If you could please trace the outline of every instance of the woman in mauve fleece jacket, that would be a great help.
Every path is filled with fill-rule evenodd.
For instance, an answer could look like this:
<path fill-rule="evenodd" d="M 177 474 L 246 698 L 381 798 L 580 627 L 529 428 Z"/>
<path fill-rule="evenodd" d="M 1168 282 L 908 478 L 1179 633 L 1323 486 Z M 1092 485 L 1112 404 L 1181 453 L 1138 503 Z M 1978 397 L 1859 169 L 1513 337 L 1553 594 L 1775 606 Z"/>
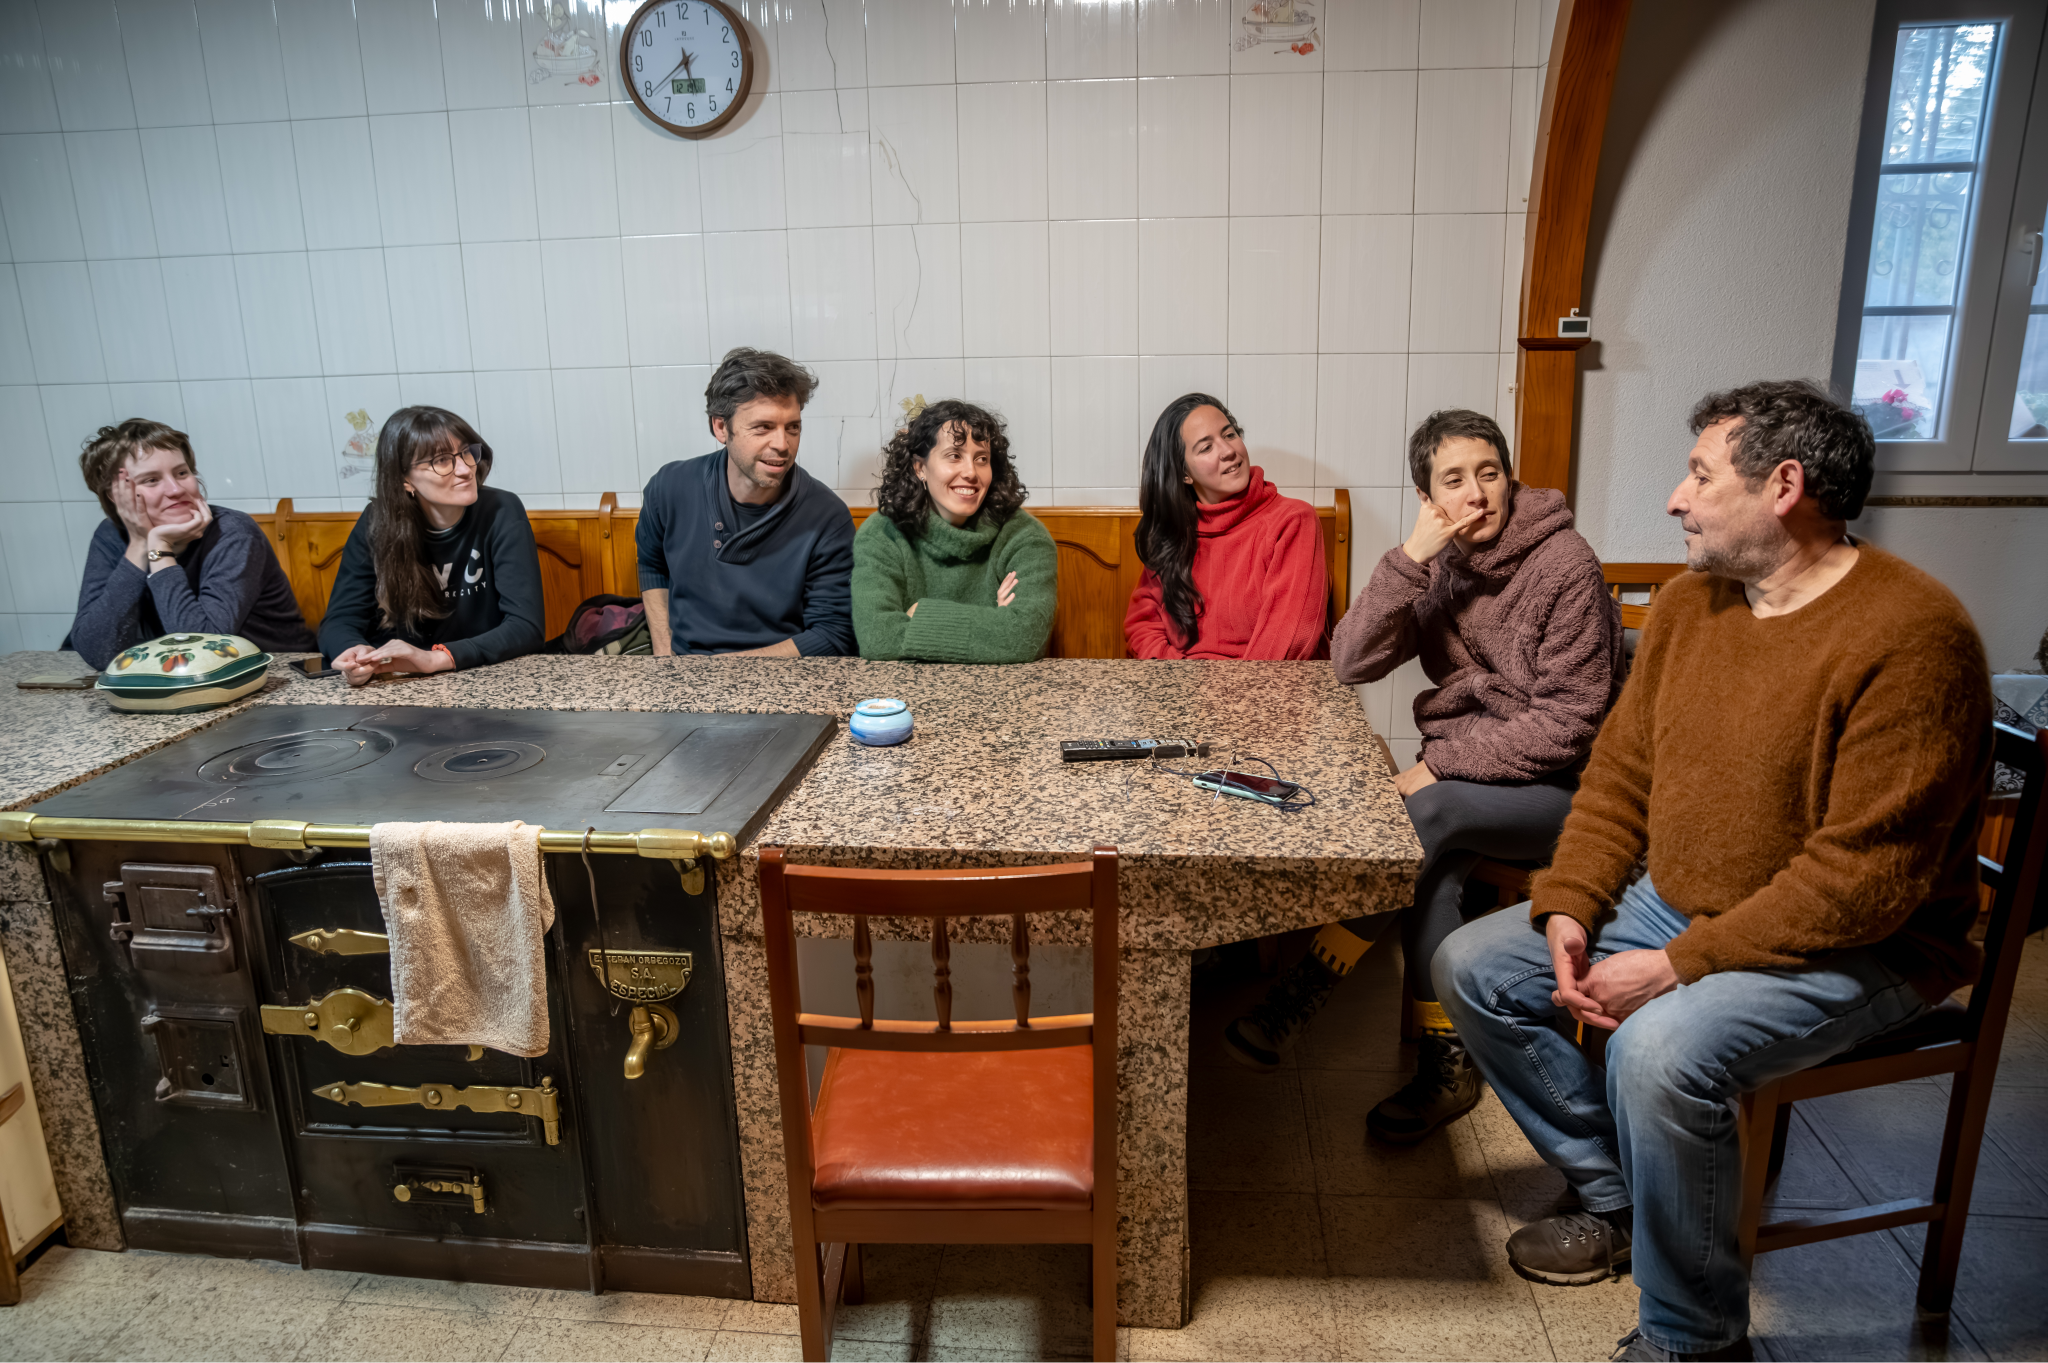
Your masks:
<path fill-rule="evenodd" d="M 1195 392 L 1173 402 L 1157 420 L 1144 455 L 1136 547 L 1145 569 L 1128 605 L 1125 630 L 1128 649 L 1135 658 L 1299 660 L 1328 658 L 1329 589 L 1319 522 L 1309 503 L 1283 496 L 1251 462 L 1236 421 L 1216 398 Z"/>
<path fill-rule="evenodd" d="M 1379 560 L 1362 595 L 1335 629 L 1330 650 L 1338 678 L 1349 685 L 1377 681 L 1418 656 L 1433 684 L 1413 701 L 1422 759 L 1396 778 L 1424 851 L 1411 909 L 1367 916 L 1323 928 L 1309 957 L 1225 1034 L 1233 1055 L 1258 1069 L 1277 1062 L 1278 1056 L 1369 946 L 1399 917 L 1419 1042 L 1417 1078 L 1368 1114 L 1367 1129 L 1385 1141 L 1411 1143 L 1477 1104 L 1479 1081 L 1436 999 L 1429 971 L 1434 950 L 1463 921 L 1460 908 L 1466 877 L 1482 855 L 1513 860 L 1546 861 L 1558 837 L 1582 768 L 1622 681 L 1621 625 L 1595 553 L 1577 532 L 1562 493 L 1513 483 L 1505 438 L 1491 419 L 1470 411 L 1434 412 L 1410 438 L 1410 464 L 1420 497 L 1416 531 Z"/>

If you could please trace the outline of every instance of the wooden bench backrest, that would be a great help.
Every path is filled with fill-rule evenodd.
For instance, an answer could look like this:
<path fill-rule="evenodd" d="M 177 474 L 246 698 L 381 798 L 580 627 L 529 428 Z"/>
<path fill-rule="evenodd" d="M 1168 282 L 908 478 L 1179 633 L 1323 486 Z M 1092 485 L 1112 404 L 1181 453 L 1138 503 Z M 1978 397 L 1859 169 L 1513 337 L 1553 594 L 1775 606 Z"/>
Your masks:
<path fill-rule="evenodd" d="M 1143 570 L 1133 545 L 1139 511 L 1129 507 L 1053 507 L 1032 511 L 1051 532 L 1059 551 L 1059 597 L 1050 648 L 1052 657 L 1119 658 L 1127 656 L 1123 633 L 1126 608 Z M 545 637 L 559 636 L 579 602 L 602 593 L 637 595 L 636 510 L 618 508 L 615 495 L 607 492 L 596 510 L 528 510 L 539 551 L 545 603 Z M 283 499 L 272 514 L 254 517 L 270 538 L 308 624 L 318 629 L 337 574 L 341 553 L 358 512 L 295 512 L 291 499 Z M 1332 506 L 1317 508 L 1331 590 L 1332 622 L 1349 606 L 1351 515 L 1348 490 L 1335 489 Z M 872 514 L 873 508 L 852 508 L 856 525 Z"/>
<path fill-rule="evenodd" d="M 637 595 L 637 576 L 628 576 L 628 587 L 613 587 L 608 570 L 614 557 L 606 552 L 608 537 L 618 534 L 618 518 L 609 509 L 613 499 L 607 493 L 605 510 L 529 510 L 528 515 L 536 540 L 544 594 L 544 637 L 552 638 L 563 632 L 576 605 L 608 590 Z M 305 620 L 316 630 L 324 615 L 346 541 L 359 515 L 354 512 L 295 512 L 292 499 L 283 499 L 273 514 L 253 517 L 264 528 L 289 579 Z M 633 574 L 632 526 L 637 514 L 623 513 L 627 573 Z"/>
<path fill-rule="evenodd" d="M 1619 603 L 1624 593 L 1646 592 L 1650 601 L 1646 603 L 1621 602 L 1620 609 L 1623 628 L 1640 630 L 1646 622 L 1650 608 L 1663 584 L 1688 571 L 1684 563 L 1604 563 L 1603 576 L 1613 598 Z"/>

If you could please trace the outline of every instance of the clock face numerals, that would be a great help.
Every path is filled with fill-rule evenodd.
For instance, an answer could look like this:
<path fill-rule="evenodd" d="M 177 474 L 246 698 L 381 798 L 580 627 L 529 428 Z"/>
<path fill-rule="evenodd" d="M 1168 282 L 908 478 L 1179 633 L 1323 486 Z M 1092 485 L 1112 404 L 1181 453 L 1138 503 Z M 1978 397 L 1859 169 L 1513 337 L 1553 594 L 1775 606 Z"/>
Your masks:
<path fill-rule="evenodd" d="M 635 102 L 654 120 L 686 136 L 700 136 L 727 122 L 738 111 L 752 81 L 751 54 L 745 30 L 722 6 L 702 0 L 661 0 L 645 5 L 627 26 L 621 43 L 620 74 L 629 82 Z"/>

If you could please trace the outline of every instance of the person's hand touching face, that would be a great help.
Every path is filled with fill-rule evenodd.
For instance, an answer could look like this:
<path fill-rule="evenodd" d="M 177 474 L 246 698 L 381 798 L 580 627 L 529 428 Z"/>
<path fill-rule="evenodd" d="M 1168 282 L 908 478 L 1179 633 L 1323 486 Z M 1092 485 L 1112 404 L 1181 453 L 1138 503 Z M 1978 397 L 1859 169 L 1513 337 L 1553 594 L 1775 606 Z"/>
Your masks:
<path fill-rule="evenodd" d="M 147 550 L 173 555 L 202 536 L 214 518 L 195 471 L 181 451 L 145 448 L 129 458 L 108 490 L 129 537 L 129 559 L 145 565 Z M 153 567 L 157 571 L 173 565 L 170 558 L 160 558 Z"/>
<path fill-rule="evenodd" d="M 1431 459 L 1431 488 L 1427 495 L 1418 490 L 1419 509 L 1415 528 L 1402 550 L 1415 562 L 1427 564 L 1454 540 L 1467 550 L 1496 539 L 1506 521 L 1510 484 L 1498 450 L 1488 441 L 1470 437 L 1449 437 L 1441 442 Z"/>

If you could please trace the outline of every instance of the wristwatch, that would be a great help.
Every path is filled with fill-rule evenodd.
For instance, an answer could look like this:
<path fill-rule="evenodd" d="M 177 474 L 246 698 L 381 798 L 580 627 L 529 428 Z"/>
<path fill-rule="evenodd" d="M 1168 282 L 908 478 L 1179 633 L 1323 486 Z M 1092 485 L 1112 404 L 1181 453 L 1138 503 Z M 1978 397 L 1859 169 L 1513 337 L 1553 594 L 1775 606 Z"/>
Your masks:
<path fill-rule="evenodd" d="M 176 560 L 176 552 L 171 550 L 146 549 L 146 559 L 152 564 L 164 559 Z"/>

